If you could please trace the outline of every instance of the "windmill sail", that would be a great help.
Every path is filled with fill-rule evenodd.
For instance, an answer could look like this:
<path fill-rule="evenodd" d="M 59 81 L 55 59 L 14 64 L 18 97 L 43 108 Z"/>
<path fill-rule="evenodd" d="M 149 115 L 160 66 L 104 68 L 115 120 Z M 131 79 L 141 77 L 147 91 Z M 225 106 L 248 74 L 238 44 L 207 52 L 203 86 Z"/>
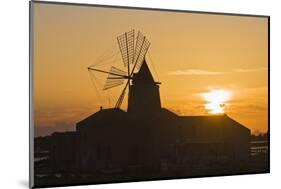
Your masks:
<path fill-rule="evenodd" d="M 139 30 L 137 38 L 136 45 L 134 53 L 135 59 L 135 64 L 133 70 L 133 72 L 135 68 L 139 69 L 140 68 L 142 64 L 146 54 L 150 45 L 150 43 L 144 35 L 143 37 L 143 35 Z"/>
<path fill-rule="evenodd" d="M 113 66 L 110 68 L 110 72 L 108 76 L 110 76 L 114 74 L 122 76 L 127 76 L 127 73 L 124 71 L 120 69 Z"/>
<path fill-rule="evenodd" d="M 134 60 L 134 30 L 129 31 L 117 37 L 119 47 L 122 57 L 125 68 L 126 66 L 127 68 L 128 64 L 133 64 Z"/>
<path fill-rule="evenodd" d="M 119 86 L 123 84 L 124 82 L 124 80 L 120 80 L 122 79 L 118 80 L 110 80 L 112 81 L 108 80 L 107 81 L 103 89 L 104 90 L 105 90 Z"/>
<path fill-rule="evenodd" d="M 127 73 L 124 71 L 120 69 L 113 66 L 112 66 L 108 74 L 103 90 L 105 90 L 113 88 L 123 84 L 124 83 L 124 79 L 127 77 Z"/>

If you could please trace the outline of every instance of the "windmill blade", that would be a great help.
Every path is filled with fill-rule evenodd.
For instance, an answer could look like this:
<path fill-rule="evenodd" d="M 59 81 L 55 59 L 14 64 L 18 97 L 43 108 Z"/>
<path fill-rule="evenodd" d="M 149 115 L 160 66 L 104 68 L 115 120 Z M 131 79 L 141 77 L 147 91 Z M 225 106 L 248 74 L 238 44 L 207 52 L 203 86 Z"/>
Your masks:
<path fill-rule="evenodd" d="M 88 67 L 88 70 L 91 71 L 97 72 L 110 75 L 111 76 L 115 76 L 124 78 L 128 78 L 128 75 L 127 77 L 126 72 L 122 71 L 123 70 L 116 71 L 116 70 L 115 66 L 113 69 L 112 67 L 110 71 L 108 71 L 103 70 L 90 67 Z M 111 71 L 112 69 L 113 71 L 112 73 Z"/>
<path fill-rule="evenodd" d="M 121 85 L 124 83 L 124 80 L 120 80 L 114 81 L 107 80 L 105 85 L 103 89 L 103 90 L 107 90 Z"/>
<path fill-rule="evenodd" d="M 146 54 L 150 45 L 150 43 L 144 35 L 140 32 L 138 32 L 138 35 L 135 49 L 134 53 L 135 61 L 133 69 L 131 73 L 133 74 L 134 70 L 140 68 L 144 60 Z"/>
<path fill-rule="evenodd" d="M 124 83 L 124 79 L 128 78 L 127 77 L 126 72 L 125 72 L 122 70 L 113 66 L 112 66 L 109 72 L 104 86 L 103 89 L 104 90 L 110 89 L 121 85 Z"/>
<path fill-rule="evenodd" d="M 110 71 L 108 72 L 110 72 L 108 76 L 115 75 L 113 74 L 118 75 L 123 76 L 121 75 L 126 76 L 127 76 L 127 73 L 124 71 L 120 69 L 113 66 L 111 66 Z"/>
<path fill-rule="evenodd" d="M 132 30 L 130 31 L 125 33 L 117 37 L 117 39 L 119 47 L 122 57 L 125 68 L 126 66 L 127 68 L 128 64 L 133 64 L 134 60 L 134 30 Z"/>
<path fill-rule="evenodd" d="M 116 103 L 115 108 L 120 108 L 124 99 L 126 90 L 129 85 L 129 81 L 128 81 L 122 91 L 122 92 L 119 97 Z"/>

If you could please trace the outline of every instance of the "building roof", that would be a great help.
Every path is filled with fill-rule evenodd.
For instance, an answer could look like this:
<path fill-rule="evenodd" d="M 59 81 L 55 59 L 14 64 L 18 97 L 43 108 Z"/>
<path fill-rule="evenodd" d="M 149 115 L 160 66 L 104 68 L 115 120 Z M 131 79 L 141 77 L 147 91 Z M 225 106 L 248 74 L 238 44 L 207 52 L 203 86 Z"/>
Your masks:
<path fill-rule="evenodd" d="M 121 119 L 125 119 L 123 118 L 127 117 L 127 113 L 124 111 L 118 108 L 110 108 L 108 109 L 102 109 L 99 111 L 91 115 L 77 123 L 77 126 L 82 125 L 87 125 L 91 124 L 95 122 L 101 122 L 105 120 L 112 121 L 120 120 Z"/>
<path fill-rule="evenodd" d="M 198 116 L 179 116 L 179 118 L 182 123 L 186 123 L 187 126 L 199 126 L 199 127 L 203 125 L 205 126 L 209 126 L 214 127 L 222 125 L 227 126 L 233 126 L 237 127 L 241 129 L 245 129 L 249 131 L 250 131 L 249 129 L 231 118 L 226 114 L 221 114 L 223 115 L 216 115 Z"/>
<path fill-rule="evenodd" d="M 97 112 L 93 114 L 81 121 L 77 123 L 77 128 L 81 126 L 91 127 L 98 125 L 109 125 L 114 124 L 112 125 L 123 123 L 130 124 L 135 123 L 130 121 L 141 119 L 143 121 L 147 119 L 147 121 L 151 120 L 154 126 L 159 126 L 169 124 L 171 125 L 171 128 L 177 125 L 187 129 L 191 127 L 202 128 L 210 127 L 211 128 L 215 128 L 223 126 L 225 128 L 236 128 L 239 130 L 244 130 L 250 133 L 250 130 L 241 124 L 231 118 L 225 114 L 221 115 L 193 116 L 180 116 L 176 114 L 165 108 L 161 108 L 159 112 L 147 117 L 139 117 L 136 115 L 132 115 L 120 109 L 114 108 L 104 109 Z M 159 124 L 155 124 L 156 119 Z"/>

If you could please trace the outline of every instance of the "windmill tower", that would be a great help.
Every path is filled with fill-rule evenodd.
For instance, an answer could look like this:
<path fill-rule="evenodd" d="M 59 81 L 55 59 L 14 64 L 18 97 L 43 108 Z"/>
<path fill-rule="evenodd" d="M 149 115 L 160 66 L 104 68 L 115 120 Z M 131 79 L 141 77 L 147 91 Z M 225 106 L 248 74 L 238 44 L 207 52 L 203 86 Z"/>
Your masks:
<path fill-rule="evenodd" d="M 124 99 L 127 89 L 129 90 L 128 99 L 128 103 L 127 112 L 132 113 L 142 113 L 140 114 L 150 113 L 154 111 L 160 110 L 161 106 L 159 91 L 159 82 L 155 82 L 147 64 L 145 58 L 147 52 L 150 45 L 150 43 L 144 35 L 139 31 L 136 40 L 135 35 L 134 29 L 117 37 L 118 45 L 122 56 L 123 64 L 127 71 L 111 66 L 109 71 L 102 70 L 92 67 L 87 68 L 89 71 L 100 72 L 108 75 L 103 89 L 104 90 L 108 90 L 115 87 L 125 84 L 125 85 L 115 105 L 115 108 L 120 108 Z"/>
<path fill-rule="evenodd" d="M 133 75 L 132 84 L 130 87 L 129 94 L 128 103 L 128 107 L 127 111 L 131 113 L 137 113 L 148 114 L 159 111 L 161 108 L 161 104 L 159 90 L 159 82 L 155 82 L 147 64 L 145 58 L 144 60 L 141 67 L 137 73 Z"/>

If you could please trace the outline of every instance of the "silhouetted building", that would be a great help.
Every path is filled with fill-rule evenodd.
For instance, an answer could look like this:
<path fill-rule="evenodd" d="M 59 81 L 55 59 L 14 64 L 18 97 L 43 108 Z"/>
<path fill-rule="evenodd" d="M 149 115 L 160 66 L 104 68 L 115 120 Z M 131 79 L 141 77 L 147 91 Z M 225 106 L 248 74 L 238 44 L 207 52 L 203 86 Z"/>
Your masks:
<path fill-rule="evenodd" d="M 65 169 L 67 166 L 80 171 L 108 171 L 112 170 L 123 171 L 126 169 L 147 168 L 156 168 L 160 170 L 164 170 L 179 165 L 182 167 L 205 166 L 211 166 L 215 163 L 221 163 L 229 161 L 244 162 L 248 160 L 250 150 L 249 146 L 250 130 L 226 115 L 210 116 L 180 116 L 164 108 L 161 108 L 161 104 L 159 92 L 159 83 L 155 82 L 145 61 L 141 67 L 138 73 L 134 74 L 132 84 L 129 88 L 129 93 L 128 108 L 127 112 L 117 108 L 107 109 L 102 109 L 92 115 L 77 123 L 76 132 L 72 132 L 59 134 L 53 134 L 54 139 L 53 154 L 54 163 L 58 169 Z"/>

